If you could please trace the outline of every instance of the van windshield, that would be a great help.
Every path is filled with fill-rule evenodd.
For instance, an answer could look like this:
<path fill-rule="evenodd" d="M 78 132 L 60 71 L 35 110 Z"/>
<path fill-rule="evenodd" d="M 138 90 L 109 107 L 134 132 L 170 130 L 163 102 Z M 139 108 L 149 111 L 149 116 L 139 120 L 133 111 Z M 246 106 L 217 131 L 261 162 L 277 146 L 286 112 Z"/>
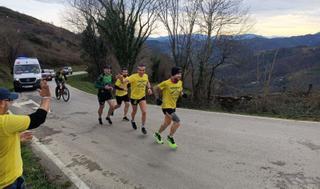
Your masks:
<path fill-rule="evenodd" d="M 14 69 L 14 73 L 17 74 L 31 73 L 38 74 L 40 73 L 40 69 L 39 65 L 35 64 L 30 64 L 28 65 L 16 65 Z"/>

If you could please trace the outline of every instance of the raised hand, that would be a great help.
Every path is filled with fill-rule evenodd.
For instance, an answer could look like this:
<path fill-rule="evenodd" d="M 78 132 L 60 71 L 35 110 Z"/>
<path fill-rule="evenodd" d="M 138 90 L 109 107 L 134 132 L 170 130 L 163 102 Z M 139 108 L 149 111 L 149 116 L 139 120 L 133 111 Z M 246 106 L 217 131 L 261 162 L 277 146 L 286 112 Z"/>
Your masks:
<path fill-rule="evenodd" d="M 40 89 L 39 93 L 41 97 L 51 97 L 50 89 L 47 83 L 47 81 L 43 80 L 42 80 L 40 84 Z"/>
<path fill-rule="evenodd" d="M 20 140 L 22 143 L 31 141 L 33 137 L 32 133 L 28 131 L 24 131 L 26 132 L 20 133 Z"/>

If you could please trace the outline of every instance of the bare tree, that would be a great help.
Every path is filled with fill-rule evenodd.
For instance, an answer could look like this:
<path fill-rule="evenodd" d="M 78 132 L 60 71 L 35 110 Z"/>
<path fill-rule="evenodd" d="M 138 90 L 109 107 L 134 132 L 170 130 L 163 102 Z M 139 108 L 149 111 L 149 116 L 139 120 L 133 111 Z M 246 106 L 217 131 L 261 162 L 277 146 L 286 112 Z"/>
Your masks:
<path fill-rule="evenodd" d="M 120 65 L 128 67 L 130 73 L 133 69 L 133 67 L 137 60 L 138 56 L 141 51 L 146 40 L 154 29 L 156 17 L 156 0 L 72 0 L 71 5 L 73 8 L 91 18 L 97 26 L 100 34 L 110 46 L 109 45 L 111 51 L 117 59 Z"/>
<path fill-rule="evenodd" d="M 169 45 L 171 49 L 171 54 L 173 59 L 176 66 L 182 67 L 184 75 L 185 75 L 191 63 L 192 59 L 193 35 L 195 31 L 196 20 L 199 12 L 200 4 L 202 0 L 188 0 L 184 1 L 178 0 L 158 0 L 159 11 L 158 16 L 160 21 L 166 29 L 169 37 Z"/>
<path fill-rule="evenodd" d="M 228 47 L 226 46 L 230 44 L 229 41 L 233 40 L 232 36 L 239 35 L 246 27 L 246 22 L 248 18 L 248 13 L 247 9 L 242 9 L 241 6 L 242 0 L 204 0 L 201 2 L 199 20 L 198 18 L 200 32 L 198 32 L 205 36 L 205 40 L 200 43 L 198 48 L 196 49 L 196 53 L 198 62 L 194 63 L 198 65 L 197 71 L 198 75 L 196 83 L 194 86 L 194 98 L 198 100 L 203 93 L 204 95 L 207 90 L 207 98 L 210 98 L 211 94 L 208 90 L 211 90 L 211 86 L 214 75 L 215 77 L 215 72 L 218 67 L 225 63 L 225 60 L 230 52 Z M 217 53 L 214 52 L 215 50 L 222 54 L 221 58 L 217 60 L 212 57 Z M 209 88 L 206 84 L 207 80 L 207 75 L 209 75 Z M 220 45 L 221 48 L 219 50 L 219 43 L 221 44 L 225 43 L 224 45 Z"/>
<path fill-rule="evenodd" d="M 197 1 L 188 0 L 184 1 L 180 0 L 159 0 L 159 19 L 166 29 L 169 37 L 169 43 L 171 50 L 172 57 L 176 65 L 191 73 L 192 86 L 194 99 L 198 99 L 207 91 L 211 89 L 216 69 L 225 62 L 228 52 L 222 52 L 222 58 L 217 59 L 214 52 L 217 48 L 217 43 L 223 36 L 240 34 L 244 29 L 249 27 L 244 27 L 248 18 L 248 10 L 241 6 L 242 0 L 195 0 Z M 206 95 L 211 96 L 211 92 Z M 225 51 L 227 48 L 223 48 Z"/>

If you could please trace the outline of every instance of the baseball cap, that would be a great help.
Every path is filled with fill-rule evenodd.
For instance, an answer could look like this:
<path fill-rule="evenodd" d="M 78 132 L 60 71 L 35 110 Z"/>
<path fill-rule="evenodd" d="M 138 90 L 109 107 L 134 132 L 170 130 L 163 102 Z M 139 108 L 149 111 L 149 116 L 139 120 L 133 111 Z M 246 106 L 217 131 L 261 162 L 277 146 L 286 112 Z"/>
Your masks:
<path fill-rule="evenodd" d="M 171 75 L 173 76 L 177 74 L 182 73 L 181 68 L 179 67 L 173 67 L 171 70 Z"/>
<path fill-rule="evenodd" d="M 112 69 L 111 65 L 107 65 L 103 67 L 105 68 L 103 69 Z"/>
<path fill-rule="evenodd" d="M 18 97 L 19 97 L 17 93 L 11 92 L 7 89 L 5 88 L 0 88 L 0 100 L 4 100 L 9 99 L 11 101 L 18 99 Z"/>

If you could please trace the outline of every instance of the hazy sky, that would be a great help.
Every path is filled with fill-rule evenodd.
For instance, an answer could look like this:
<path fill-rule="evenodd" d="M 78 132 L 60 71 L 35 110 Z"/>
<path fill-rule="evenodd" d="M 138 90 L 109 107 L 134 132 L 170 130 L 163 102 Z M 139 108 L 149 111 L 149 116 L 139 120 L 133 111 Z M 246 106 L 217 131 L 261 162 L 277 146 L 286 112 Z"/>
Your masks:
<path fill-rule="evenodd" d="M 320 0 L 244 0 L 244 4 L 250 7 L 251 16 L 255 23 L 254 27 L 250 33 L 253 33 L 268 36 L 287 36 L 307 34 L 320 32 Z M 62 16 L 65 10 L 65 5 L 62 4 L 66 1 L 60 0 L 0 0 L 0 6 L 4 6 L 12 9 L 16 11 L 30 15 L 47 22 L 53 23 L 58 26 L 64 26 Z"/>

